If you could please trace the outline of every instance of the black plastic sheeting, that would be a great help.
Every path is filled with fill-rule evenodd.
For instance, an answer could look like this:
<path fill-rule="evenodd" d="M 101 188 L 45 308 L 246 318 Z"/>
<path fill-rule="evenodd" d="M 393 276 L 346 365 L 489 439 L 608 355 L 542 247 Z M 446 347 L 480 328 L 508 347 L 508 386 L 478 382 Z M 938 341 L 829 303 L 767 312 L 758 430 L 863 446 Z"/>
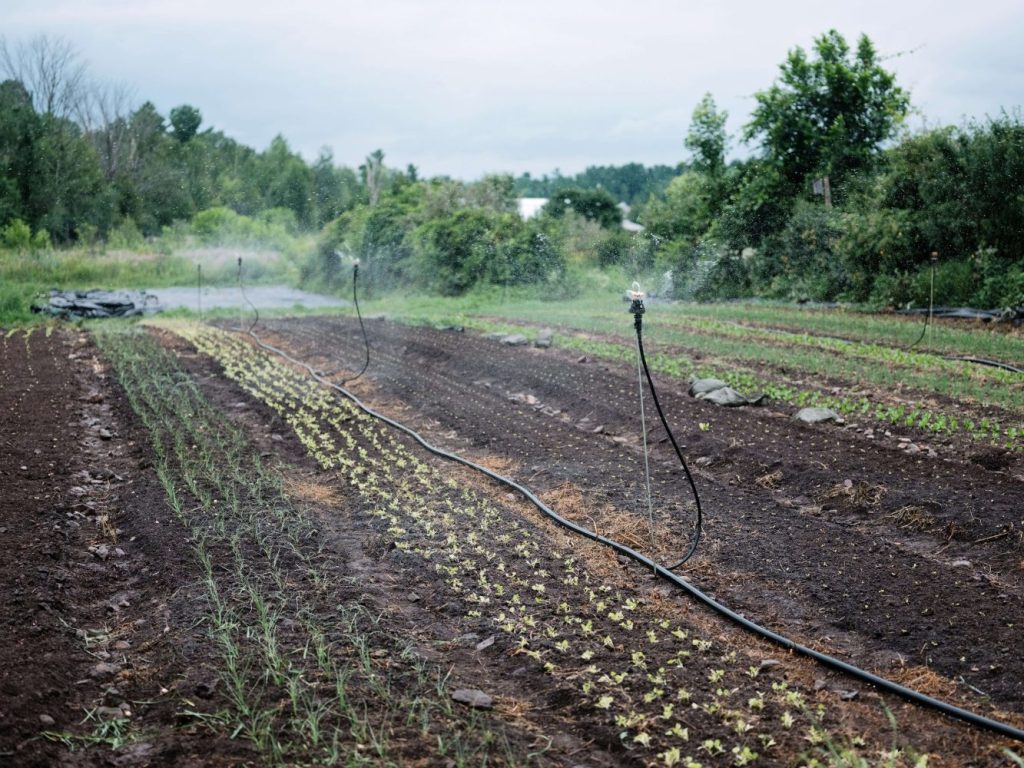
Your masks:
<path fill-rule="evenodd" d="M 156 312 L 160 307 L 157 297 L 144 291 L 108 291 L 100 290 L 78 291 L 67 291 L 51 290 L 48 296 L 40 297 L 32 306 L 32 312 L 65 318 L 103 318 L 139 316 Z"/>
<path fill-rule="evenodd" d="M 931 313 L 933 317 L 942 318 L 1010 322 L 1020 323 L 1024 319 L 1024 307 L 1010 308 L 999 310 L 982 310 L 965 307 L 934 307 Z M 923 316 L 927 316 L 930 311 L 926 308 L 915 308 L 913 309 L 898 310 L 896 314 Z"/>

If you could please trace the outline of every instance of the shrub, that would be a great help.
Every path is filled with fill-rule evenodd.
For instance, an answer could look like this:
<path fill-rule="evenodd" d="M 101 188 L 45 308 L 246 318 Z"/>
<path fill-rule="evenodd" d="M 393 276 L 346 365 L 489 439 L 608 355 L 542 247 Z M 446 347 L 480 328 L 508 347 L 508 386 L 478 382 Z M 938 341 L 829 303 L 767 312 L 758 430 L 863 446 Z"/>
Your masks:
<path fill-rule="evenodd" d="M 9 249 L 21 251 L 25 251 L 29 250 L 32 240 L 31 227 L 21 219 L 13 219 L 0 230 L 0 245 Z"/>
<path fill-rule="evenodd" d="M 107 244 L 109 248 L 132 250 L 140 248 L 146 243 L 142 233 L 139 228 L 131 217 L 125 217 L 120 224 L 109 232 L 107 236 Z"/>

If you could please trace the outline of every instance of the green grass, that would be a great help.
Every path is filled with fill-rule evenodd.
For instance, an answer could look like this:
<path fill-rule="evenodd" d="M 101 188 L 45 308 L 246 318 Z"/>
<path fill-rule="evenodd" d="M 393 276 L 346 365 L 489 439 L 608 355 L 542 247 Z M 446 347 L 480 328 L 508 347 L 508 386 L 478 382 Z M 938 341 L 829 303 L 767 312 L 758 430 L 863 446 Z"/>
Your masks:
<path fill-rule="evenodd" d="M 41 316 L 32 313 L 30 307 L 35 298 L 52 288 L 66 290 L 154 288 L 195 285 L 197 281 L 197 266 L 195 258 L 179 253 L 104 251 L 93 252 L 84 248 L 24 252 L 0 249 L 0 327 L 38 322 Z M 275 261 L 269 261 L 259 253 L 239 248 L 245 259 L 246 279 L 248 283 L 271 282 L 295 283 L 297 269 L 293 259 L 283 256 Z M 218 265 L 204 264 L 202 277 L 204 285 L 233 285 L 237 278 L 237 266 L 233 259 L 220 258 Z"/>

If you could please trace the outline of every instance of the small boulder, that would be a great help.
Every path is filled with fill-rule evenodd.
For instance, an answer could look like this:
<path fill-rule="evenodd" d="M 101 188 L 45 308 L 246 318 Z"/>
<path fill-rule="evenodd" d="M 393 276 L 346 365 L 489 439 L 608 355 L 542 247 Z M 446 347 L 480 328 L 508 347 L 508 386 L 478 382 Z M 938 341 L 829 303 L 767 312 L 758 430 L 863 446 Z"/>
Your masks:
<path fill-rule="evenodd" d="M 553 330 L 545 328 L 539 331 L 534 345 L 538 348 L 548 348 L 552 346 L 553 342 L 554 334 Z"/>
<path fill-rule="evenodd" d="M 811 424 L 831 421 L 841 425 L 844 421 L 840 415 L 831 409 L 815 407 L 806 407 L 797 412 L 794 417 L 799 420 Z"/>
<path fill-rule="evenodd" d="M 452 699 L 457 702 L 465 704 L 473 708 L 480 709 L 491 709 L 493 706 L 493 699 L 487 694 L 482 691 L 475 689 L 458 689 L 452 692 Z"/>
<path fill-rule="evenodd" d="M 526 346 L 529 342 L 526 336 L 519 334 L 510 334 L 501 338 L 501 343 L 510 346 Z"/>
<path fill-rule="evenodd" d="M 698 399 L 706 400 L 720 406 L 733 407 L 747 405 L 758 405 L 762 403 L 764 399 L 764 394 L 756 398 L 748 398 L 742 395 L 730 387 L 726 386 L 711 391 L 698 393 L 695 397 Z"/>

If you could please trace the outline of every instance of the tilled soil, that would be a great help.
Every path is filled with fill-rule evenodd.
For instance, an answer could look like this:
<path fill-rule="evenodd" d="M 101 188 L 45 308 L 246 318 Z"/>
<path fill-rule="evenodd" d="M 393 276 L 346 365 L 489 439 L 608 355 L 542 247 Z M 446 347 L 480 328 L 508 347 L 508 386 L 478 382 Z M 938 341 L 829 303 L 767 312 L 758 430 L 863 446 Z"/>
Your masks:
<path fill-rule="evenodd" d="M 1019 460 L 1002 454 L 991 470 L 971 458 L 945 451 L 934 459 L 906 453 L 896 439 L 875 440 L 836 426 L 806 426 L 771 408 L 723 409 L 686 397 L 680 382 L 661 381 L 659 396 L 697 474 L 705 512 L 704 541 L 699 556 L 683 569 L 695 583 L 733 608 L 783 634 L 897 680 L 920 679 L 922 668 L 939 674 L 978 708 L 993 703 L 1005 710 L 1024 713 L 1024 659 L 1018 651 L 1024 608 L 1024 525 L 1020 504 L 1024 491 Z M 552 349 L 509 348 L 472 335 L 377 322 L 371 323 L 372 361 L 363 386 L 382 407 L 422 426 L 440 445 L 513 460 L 517 478 L 542 491 L 569 482 L 582 489 L 588 499 L 644 514 L 645 508 L 639 440 L 636 370 Z M 363 351 L 357 325 L 343 320 L 307 319 L 268 323 L 274 340 L 327 371 L 360 368 Z M 654 508 L 676 523 L 683 541 L 693 514 L 688 490 L 661 427 L 650 427 L 652 407 L 648 400 Z"/>
<path fill-rule="evenodd" d="M 244 740 L 219 737 L 200 723 L 224 705 L 216 658 L 202 619 L 206 607 L 183 527 L 171 515 L 154 471 L 146 434 L 90 342 L 81 332 L 3 336 L 0 365 L 0 534 L 11 556 L 0 562 L 0 765 L 231 765 L 259 763 Z M 896 441 L 870 440 L 850 430 L 796 424 L 784 413 L 766 409 L 723 410 L 685 397 L 679 382 L 660 382 L 659 396 L 696 472 L 706 516 L 702 549 L 682 571 L 695 583 L 735 609 L 783 634 L 972 709 L 1024 723 L 1024 687 L 1017 629 L 1022 618 L 1021 465 L 1000 452 L 990 463 L 941 452 L 935 459 L 907 455 Z M 470 335 L 371 322 L 371 368 L 353 388 L 382 410 L 418 428 L 436 443 L 490 462 L 554 500 L 581 495 L 585 503 L 571 510 L 583 525 L 598 508 L 645 515 L 635 368 L 584 360 L 559 350 L 511 349 Z M 589 765 L 637 764 L 613 727 L 568 688 L 551 679 L 472 621 L 439 581 L 406 556 L 314 465 L 279 417 L 223 378 L 222 370 L 167 337 L 209 399 L 246 429 L 263 457 L 280 459 L 286 487 L 321 520 L 328 553 L 350 586 L 338 599 L 375 607 L 384 630 L 451 675 L 451 684 L 492 692 L 510 745 L 541 754 L 540 764 Z M 327 370 L 361 367 L 363 350 L 357 325 L 342 320 L 306 319 L 270 322 L 261 334 Z M 974 730 L 884 697 L 905 735 L 950 764 L 989 764 L 1000 743 Z M 809 664 L 789 659 L 766 666 L 762 679 L 795 679 L 841 711 L 852 732 L 885 727 L 874 693 Z M 692 502 L 663 431 L 650 425 L 654 506 L 676 535 L 654 551 L 665 561 L 677 555 L 692 534 Z M 708 626 L 716 620 L 611 557 L 617 581 Z M 744 644 L 742 632 L 719 625 L 726 648 Z M 754 656 L 783 656 L 758 645 Z M 509 505 L 505 492 L 479 485 Z"/>
<path fill-rule="evenodd" d="M 0 765 L 23 766 L 84 765 L 236 765 L 250 752 L 243 744 L 213 738 L 188 725 L 169 733 L 158 726 L 176 722 L 184 700 L 193 700 L 194 709 L 216 708 L 205 686 L 216 678 L 205 631 L 197 625 L 201 597 L 180 528 L 171 520 L 162 489 L 152 474 L 146 438 L 85 333 L 59 331 L 51 335 L 38 332 L 6 336 L 0 344 L 0 531 L 6 555 L 0 562 Z"/>

